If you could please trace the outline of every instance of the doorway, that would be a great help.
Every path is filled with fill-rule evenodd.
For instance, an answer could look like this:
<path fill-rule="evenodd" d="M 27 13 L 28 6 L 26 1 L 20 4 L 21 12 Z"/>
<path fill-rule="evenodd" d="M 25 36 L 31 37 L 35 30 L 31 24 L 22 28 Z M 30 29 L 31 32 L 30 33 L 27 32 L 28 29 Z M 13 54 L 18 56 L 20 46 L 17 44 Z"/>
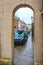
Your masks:
<path fill-rule="evenodd" d="M 13 27 L 14 31 L 13 29 L 14 35 L 14 64 L 17 65 L 34 65 L 34 48 L 33 44 L 34 38 L 34 13 L 33 8 L 32 10 L 29 6 L 28 8 L 26 5 L 21 7 L 16 8 L 16 11 L 13 12 L 13 25 L 14 29 Z"/>

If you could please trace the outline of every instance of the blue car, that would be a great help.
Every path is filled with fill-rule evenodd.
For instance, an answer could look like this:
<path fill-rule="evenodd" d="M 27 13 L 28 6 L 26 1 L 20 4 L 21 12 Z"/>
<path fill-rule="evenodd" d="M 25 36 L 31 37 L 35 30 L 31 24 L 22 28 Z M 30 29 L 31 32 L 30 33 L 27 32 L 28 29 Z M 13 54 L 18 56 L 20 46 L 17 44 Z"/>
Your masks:
<path fill-rule="evenodd" d="M 27 30 L 27 34 L 30 34 L 31 31 L 29 30 Z"/>
<path fill-rule="evenodd" d="M 24 36 L 25 41 L 27 41 L 28 37 L 27 31 L 26 33 L 25 31 Z"/>
<path fill-rule="evenodd" d="M 14 34 L 14 42 L 17 43 L 21 44 L 22 43 L 23 45 L 24 41 L 24 31 L 22 30 L 20 30 Z"/>

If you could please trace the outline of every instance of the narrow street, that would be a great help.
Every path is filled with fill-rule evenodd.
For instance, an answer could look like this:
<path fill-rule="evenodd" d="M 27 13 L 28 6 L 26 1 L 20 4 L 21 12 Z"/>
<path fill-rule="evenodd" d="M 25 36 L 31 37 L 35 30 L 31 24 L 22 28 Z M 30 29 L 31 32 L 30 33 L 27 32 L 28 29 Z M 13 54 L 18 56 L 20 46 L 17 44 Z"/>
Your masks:
<path fill-rule="evenodd" d="M 34 55 L 33 57 L 34 53 L 33 55 L 33 49 L 32 40 L 32 36 L 30 35 L 29 34 L 26 44 L 18 47 L 14 48 L 14 64 L 17 65 L 33 65 L 34 59 Z"/>

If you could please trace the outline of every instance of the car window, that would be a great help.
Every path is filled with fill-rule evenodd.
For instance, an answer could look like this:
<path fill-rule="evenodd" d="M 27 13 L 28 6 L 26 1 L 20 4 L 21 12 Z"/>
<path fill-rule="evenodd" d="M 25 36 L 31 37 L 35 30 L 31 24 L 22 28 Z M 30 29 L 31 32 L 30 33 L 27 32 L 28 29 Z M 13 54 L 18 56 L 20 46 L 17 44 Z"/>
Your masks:
<path fill-rule="evenodd" d="M 21 34 L 25 31 L 18 31 L 18 34 Z"/>
<path fill-rule="evenodd" d="M 14 35 L 15 37 L 19 35 L 18 34 L 17 31 Z"/>

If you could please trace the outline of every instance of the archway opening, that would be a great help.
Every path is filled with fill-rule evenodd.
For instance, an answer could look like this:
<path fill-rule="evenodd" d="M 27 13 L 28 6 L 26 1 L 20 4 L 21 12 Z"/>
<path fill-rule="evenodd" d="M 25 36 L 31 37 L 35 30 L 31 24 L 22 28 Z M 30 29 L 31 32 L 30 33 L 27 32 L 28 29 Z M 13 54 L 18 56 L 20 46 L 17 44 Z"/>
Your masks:
<path fill-rule="evenodd" d="M 31 65 L 35 64 L 34 63 L 34 48 L 33 43 L 34 39 L 33 34 L 34 36 L 34 12 L 32 8 L 25 5 L 26 6 L 22 5 L 24 6 L 19 7 L 21 6 L 15 8 L 17 9 L 14 9 L 13 14 L 13 31 L 14 35 L 13 33 L 14 46 L 14 64 L 17 65 L 21 65 L 19 64 L 25 65 L 23 64 L 28 65 L 30 64 Z"/>

